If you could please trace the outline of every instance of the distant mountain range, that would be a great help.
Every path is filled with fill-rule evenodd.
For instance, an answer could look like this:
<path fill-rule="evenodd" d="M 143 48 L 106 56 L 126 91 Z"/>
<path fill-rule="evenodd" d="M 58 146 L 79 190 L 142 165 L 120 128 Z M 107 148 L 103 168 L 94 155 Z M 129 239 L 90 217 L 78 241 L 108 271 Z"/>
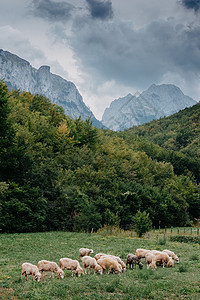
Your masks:
<path fill-rule="evenodd" d="M 117 131 L 121 131 L 125 129 L 143 124 L 162 117 L 171 115 L 187 107 L 192 106 L 198 102 L 189 97 L 184 95 L 181 90 L 177 87 L 171 84 L 167 84 L 157 85 L 153 84 L 145 91 L 138 95 L 127 94 L 127 96 L 114 100 L 110 105 L 110 107 L 105 109 L 102 119 L 102 123 L 107 127 L 112 130 Z"/>
<path fill-rule="evenodd" d="M 3 79 L 10 89 L 18 89 L 27 91 L 33 94 L 40 94 L 48 98 L 54 103 L 64 108 L 66 115 L 68 115 L 74 119 L 80 117 L 84 120 L 90 118 L 94 126 L 100 128 L 108 128 L 114 131 L 121 131 L 136 125 L 140 125 L 159 118 L 170 115 L 190 106 L 196 105 L 196 101 L 189 97 L 184 95 L 178 87 L 168 84 L 157 85 L 153 84 L 150 88 L 138 95 L 129 94 L 126 96 L 113 101 L 108 109 L 106 108 L 101 121 L 97 120 L 89 108 L 85 104 L 82 97 L 79 92 L 74 83 L 68 81 L 57 75 L 50 73 L 50 66 L 42 66 L 38 69 L 31 66 L 29 62 L 7 51 L 0 50 L 0 79 Z"/>
<path fill-rule="evenodd" d="M 0 50 L 0 79 L 3 79 L 8 86 L 10 90 L 14 89 L 18 89 L 22 90 L 27 91 L 33 94 L 40 94 L 50 99 L 54 103 L 60 106 L 62 106 L 65 111 L 65 113 L 74 119 L 80 117 L 84 120 L 90 117 L 94 126 L 100 128 L 104 127 L 101 122 L 96 119 L 93 114 L 83 101 L 82 97 L 76 87 L 74 83 L 68 81 L 57 75 L 50 73 L 50 66 L 41 66 L 38 70 L 31 66 L 29 62 L 7 51 Z"/>

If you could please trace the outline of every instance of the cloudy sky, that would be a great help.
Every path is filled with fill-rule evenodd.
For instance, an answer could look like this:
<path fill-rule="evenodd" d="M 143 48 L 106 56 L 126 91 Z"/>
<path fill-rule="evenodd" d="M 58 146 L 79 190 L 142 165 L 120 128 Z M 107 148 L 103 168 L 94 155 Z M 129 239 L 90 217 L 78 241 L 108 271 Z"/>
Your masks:
<path fill-rule="evenodd" d="M 171 83 L 180 87 L 184 93 L 199 101 L 200 97 L 200 0 L 55 0 L 0 0 L 1 5 L 0 14 L 0 48 L 11 52 L 29 61 L 33 67 L 38 68 L 42 65 L 49 65 L 52 72 L 74 82 L 78 88 L 85 102 L 90 108 L 99 120 L 105 108 L 109 106 L 110 102 L 115 99 L 131 93 L 141 92 L 146 89 L 152 84 Z"/>

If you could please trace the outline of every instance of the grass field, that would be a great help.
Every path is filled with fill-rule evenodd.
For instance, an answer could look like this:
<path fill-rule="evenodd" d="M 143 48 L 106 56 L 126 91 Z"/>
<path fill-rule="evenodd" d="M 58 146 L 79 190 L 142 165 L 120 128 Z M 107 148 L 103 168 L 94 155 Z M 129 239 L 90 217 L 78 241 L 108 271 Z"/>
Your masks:
<path fill-rule="evenodd" d="M 0 234 L 0 299 L 41 299 L 45 300 L 56 299 L 142 299 L 200 299 L 200 245 L 196 244 L 172 243 L 167 240 L 165 246 L 155 240 L 147 239 L 138 239 L 134 237 L 113 236 L 109 236 L 102 233 L 96 234 L 73 233 L 63 232 L 49 232 L 45 233 L 11 234 Z M 128 253 L 135 253 L 136 248 L 159 249 L 157 250 L 169 249 L 175 252 L 180 258 L 180 265 L 176 264 L 174 268 L 165 268 L 159 267 L 155 270 L 147 270 L 145 265 L 142 270 L 127 270 L 122 275 L 113 274 L 99 275 L 95 274 L 85 275 L 79 278 L 71 277 L 71 271 L 65 271 L 65 279 L 59 279 L 46 277 L 39 283 L 31 280 L 31 278 L 26 282 L 25 278 L 21 279 L 21 264 L 24 262 L 30 262 L 36 264 L 40 259 L 52 260 L 58 263 L 61 257 L 69 257 L 74 259 L 78 259 L 78 251 L 80 247 L 86 247 L 94 249 L 94 253 L 103 252 L 118 255 L 125 261 L 126 257 Z"/>

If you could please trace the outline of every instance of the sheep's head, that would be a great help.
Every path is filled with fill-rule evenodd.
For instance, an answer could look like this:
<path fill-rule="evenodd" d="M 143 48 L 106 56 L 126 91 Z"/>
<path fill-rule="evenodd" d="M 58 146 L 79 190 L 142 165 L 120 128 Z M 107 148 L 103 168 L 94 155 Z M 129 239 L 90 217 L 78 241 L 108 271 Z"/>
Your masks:
<path fill-rule="evenodd" d="M 167 267 L 173 267 L 174 265 L 173 259 L 171 257 L 167 264 Z"/>
<path fill-rule="evenodd" d="M 176 256 L 175 254 L 174 259 L 177 263 L 179 263 L 179 259 L 177 255 Z"/>
<path fill-rule="evenodd" d="M 140 262 L 139 260 L 138 265 L 141 270 L 143 267 L 143 265 L 141 261 Z"/>
<path fill-rule="evenodd" d="M 84 274 L 83 269 L 81 268 L 77 268 L 75 272 L 75 275 L 79 277 Z"/>
<path fill-rule="evenodd" d="M 36 276 L 34 276 L 36 281 L 40 282 L 40 281 L 42 277 L 41 273 L 39 272 L 34 275 Z"/>
<path fill-rule="evenodd" d="M 94 253 L 93 249 L 90 249 L 90 254 L 93 254 Z"/>
<path fill-rule="evenodd" d="M 101 275 L 103 274 L 103 268 L 99 265 L 98 264 L 95 266 L 95 270 Z"/>
<path fill-rule="evenodd" d="M 63 279 L 64 277 L 64 271 L 62 269 L 58 269 L 57 273 L 57 277 L 59 280 L 59 278 Z"/>

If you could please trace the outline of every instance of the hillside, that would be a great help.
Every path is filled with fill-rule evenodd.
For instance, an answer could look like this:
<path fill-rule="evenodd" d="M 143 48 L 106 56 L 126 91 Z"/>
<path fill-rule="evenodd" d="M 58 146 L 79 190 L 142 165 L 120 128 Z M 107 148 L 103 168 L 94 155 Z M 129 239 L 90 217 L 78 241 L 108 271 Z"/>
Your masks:
<path fill-rule="evenodd" d="M 170 150 L 179 151 L 183 153 L 187 154 L 193 157 L 200 157 L 200 103 L 199 103 L 189 108 L 187 108 L 173 115 L 159 120 L 155 120 L 137 127 L 133 127 L 128 130 L 124 131 L 124 137 L 128 139 L 136 135 L 154 143 L 166 149 Z"/>
<path fill-rule="evenodd" d="M 173 162 L 166 162 L 165 157 L 156 158 L 152 159 L 151 154 L 144 151 L 141 146 L 146 144 L 136 139 L 133 144 L 114 133 L 106 130 L 95 129 L 89 120 L 70 119 L 59 106 L 52 104 L 50 100 L 43 96 L 17 91 L 10 92 L 4 83 L 0 81 L 0 208 L 0 231 L 5 232 L 24 232 L 54 230 L 87 231 L 96 230 L 105 225 L 115 225 L 124 228 L 133 224 L 135 215 L 138 210 L 145 211 L 149 214 L 154 226 L 188 225 L 200 215 L 199 187 L 197 183 L 196 173 L 189 170 L 190 162 L 198 167 L 197 160 L 191 162 L 188 156 L 185 156 L 186 168 L 182 169 L 175 170 Z M 129 130 L 128 135 L 136 136 Z M 148 148 L 151 142 L 146 142 Z"/>

